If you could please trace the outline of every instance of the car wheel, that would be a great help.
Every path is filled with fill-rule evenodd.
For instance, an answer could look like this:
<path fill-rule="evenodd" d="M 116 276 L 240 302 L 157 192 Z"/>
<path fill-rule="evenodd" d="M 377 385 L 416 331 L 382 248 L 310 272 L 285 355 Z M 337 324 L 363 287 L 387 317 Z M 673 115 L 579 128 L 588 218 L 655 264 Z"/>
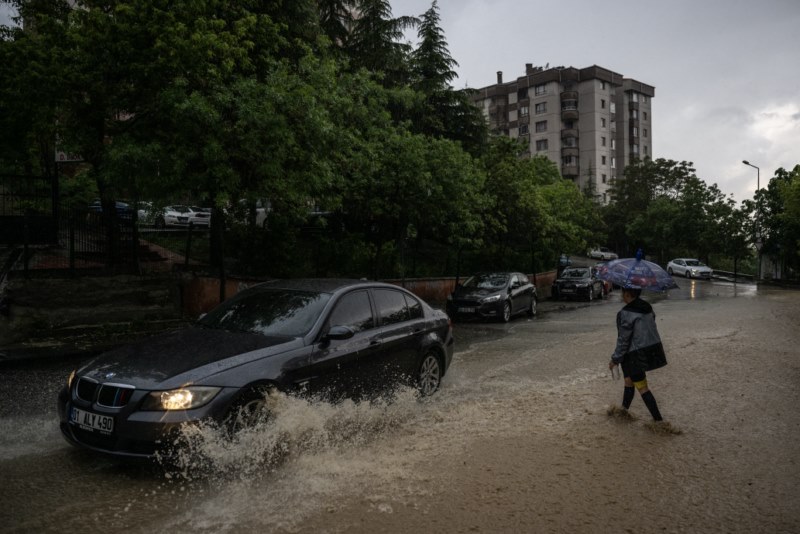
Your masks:
<path fill-rule="evenodd" d="M 442 375 L 442 366 L 441 361 L 435 351 L 431 350 L 424 355 L 419 369 L 417 381 L 418 389 L 421 396 L 428 396 L 437 391 L 441 383 Z"/>
<path fill-rule="evenodd" d="M 161 229 L 165 228 L 165 221 L 162 217 L 158 217 L 155 221 L 154 225 L 157 229 Z"/>
<path fill-rule="evenodd" d="M 673 275 L 673 270 L 670 266 L 667 270 L 668 272 L 668 274 Z"/>
<path fill-rule="evenodd" d="M 528 316 L 533 317 L 535 317 L 537 312 L 537 300 L 535 296 L 532 296 L 531 299 L 528 310 L 527 311 Z"/>
<path fill-rule="evenodd" d="M 692 278 L 691 272 L 688 269 L 684 271 L 684 276 L 687 278 Z"/>
<path fill-rule="evenodd" d="M 509 301 L 505 301 L 503 305 L 501 320 L 503 322 L 509 322 L 512 313 L 511 312 L 511 305 Z"/>
<path fill-rule="evenodd" d="M 258 423 L 266 421 L 268 416 L 267 401 L 268 396 L 274 392 L 274 388 L 262 386 L 247 390 L 234 402 L 224 420 L 224 426 L 230 437 L 244 429 L 253 427 Z"/>

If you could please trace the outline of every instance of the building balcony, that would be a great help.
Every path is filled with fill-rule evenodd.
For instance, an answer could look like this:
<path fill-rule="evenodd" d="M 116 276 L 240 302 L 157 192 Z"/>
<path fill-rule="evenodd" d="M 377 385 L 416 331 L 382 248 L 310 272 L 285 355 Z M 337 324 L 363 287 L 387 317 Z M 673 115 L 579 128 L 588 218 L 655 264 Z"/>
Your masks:
<path fill-rule="evenodd" d="M 578 165 L 572 165 L 562 164 L 561 175 L 566 178 L 568 177 L 571 178 L 579 176 L 579 169 Z"/>
<path fill-rule="evenodd" d="M 631 118 L 630 120 L 629 118 L 629 127 L 631 128 L 635 127 L 639 127 L 639 121 L 640 120 Z"/>
<path fill-rule="evenodd" d="M 561 100 L 564 101 L 569 100 L 573 100 L 577 101 L 578 97 L 578 92 L 574 90 L 567 90 L 569 91 L 565 91 L 561 92 Z"/>
<path fill-rule="evenodd" d="M 577 120 L 579 116 L 578 112 L 577 107 L 565 107 L 567 108 L 562 107 L 561 116 L 562 120 L 566 121 L 573 120 Z"/>
<path fill-rule="evenodd" d="M 629 105 L 628 106 L 629 110 L 638 110 L 639 108 L 639 102 L 629 101 Z"/>
<path fill-rule="evenodd" d="M 568 156 L 572 156 L 579 157 L 579 148 L 576 146 L 572 147 L 562 147 L 561 150 L 562 157 Z"/>
<path fill-rule="evenodd" d="M 568 128 L 566 129 L 562 129 L 561 132 L 561 137 L 562 139 L 573 138 L 577 138 L 579 137 L 579 133 L 578 129 L 574 128 Z"/>

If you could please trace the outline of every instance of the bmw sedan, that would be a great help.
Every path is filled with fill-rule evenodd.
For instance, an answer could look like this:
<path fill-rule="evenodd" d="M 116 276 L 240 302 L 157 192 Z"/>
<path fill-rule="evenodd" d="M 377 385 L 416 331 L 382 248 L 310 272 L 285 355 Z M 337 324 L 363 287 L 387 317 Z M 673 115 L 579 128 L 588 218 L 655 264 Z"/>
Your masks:
<path fill-rule="evenodd" d="M 594 270 L 588 267 L 583 267 L 579 268 L 569 268 L 563 271 L 561 275 L 555 282 L 552 289 L 552 296 L 557 299 L 566 298 L 582 298 L 590 301 L 596 298 L 602 298 L 604 294 L 603 282 L 596 276 Z"/>
<path fill-rule="evenodd" d="M 497 319 L 503 322 L 508 322 L 515 314 L 526 313 L 531 317 L 536 314 L 537 306 L 537 298 L 536 289 L 525 274 L 517 272 L 495 272 L 474 275 L 462 284 L 457 285 L 455 289 L 447 298 L 447 310 L 450 317 L 463 316 L 469 316 L 487 319 Z"/>
<path fill-rule="evenodd" d="M 710 279 L 714 271 L 708 266 L 696 259 L 688 258 L 676 258 L 667 263 L 667 272 L 671 275 L 676 273 L 688 278 L 699 278 Z"/>
<path fill-rule="evenodd" d="M 397 286 L 375 282 L 315 279 L 266 282 L 242 291 L 201 318 L 193 327 L 153 337 L 106 353 L 71 374 L 58 399 L 60 429 L 67 441 L 77 446 L 118 456 L 149 457 L 169 446 L 182 425 L 211 420 L 233 433 L 250 419 L 247 414 L 264 414 L 267 394 L 275 391 L 336 400 L 405 384 L 416 387 L 422 396 L 435 393 L 453 358 L 453 328 L 445 312 L 435 310 L 413 294 Z"/>

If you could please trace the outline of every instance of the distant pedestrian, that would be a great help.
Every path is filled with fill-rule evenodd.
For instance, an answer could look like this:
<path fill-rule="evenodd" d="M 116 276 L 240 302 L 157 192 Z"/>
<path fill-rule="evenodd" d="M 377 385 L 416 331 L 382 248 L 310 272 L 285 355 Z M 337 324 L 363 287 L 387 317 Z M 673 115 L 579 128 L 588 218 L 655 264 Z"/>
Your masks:
<path fill-rule="evenodd" d="M 618 334 L 616 347 L 608 367 L 613 371 L 615 366 L 621 365 L 624 378 L 624 390 L 622 406 L 626 415 L 635 395 L 635 390 L 638 390 L 642 399 L 656 422 L 663 421 L 655 398 L 648 387 L 646 372 L 662 367 L 667 364 L 665 353 L 655 322 L 655 314 L 651 305 L 640 298 L 641 288 L 622 288 L 622 298 L 626 305 L 618 312 L 616 320 Z M 613 409 L 608 412 L 613 414 Z"/>

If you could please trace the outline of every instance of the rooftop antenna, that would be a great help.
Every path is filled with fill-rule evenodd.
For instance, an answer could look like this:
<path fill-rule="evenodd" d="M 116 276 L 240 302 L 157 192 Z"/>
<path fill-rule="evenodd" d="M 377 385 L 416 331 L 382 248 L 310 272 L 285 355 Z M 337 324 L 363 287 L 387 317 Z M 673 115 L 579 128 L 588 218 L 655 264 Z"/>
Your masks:
<path fill-rule="evenodd" d="M 545 66 L 545 70 L 549 68 L 549 62 L 547 62 Z"/>

